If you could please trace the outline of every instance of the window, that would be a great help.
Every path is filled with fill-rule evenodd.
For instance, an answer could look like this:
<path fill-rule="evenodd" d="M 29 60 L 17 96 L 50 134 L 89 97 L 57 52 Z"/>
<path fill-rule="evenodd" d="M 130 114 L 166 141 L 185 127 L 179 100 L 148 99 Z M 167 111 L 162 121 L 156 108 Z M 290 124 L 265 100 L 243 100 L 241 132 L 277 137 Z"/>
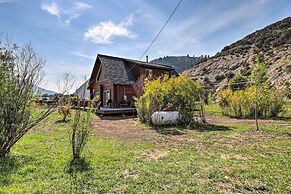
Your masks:
<path fill-rule="evenodd" d="M 112 103 L 111 94 L 110 90 L 106 90 L 104 91 L 103 92 L 103 107 L 111 107 Z"/>
<path fill-rule="evenodd" d="M 145 69 L 145 76 L 149 79 L 153 79 L 153 70 L 151 69 Z"/>

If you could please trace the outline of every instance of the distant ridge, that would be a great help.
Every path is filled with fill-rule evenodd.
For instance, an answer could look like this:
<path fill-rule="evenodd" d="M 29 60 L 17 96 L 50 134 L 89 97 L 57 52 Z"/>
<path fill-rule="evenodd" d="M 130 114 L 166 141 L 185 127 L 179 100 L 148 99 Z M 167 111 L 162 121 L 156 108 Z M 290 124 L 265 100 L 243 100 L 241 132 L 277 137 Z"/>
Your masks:
<path fill-rule="evenodd" d="M 35 86 L 33 89 L 34 94 L 38 94 L 43 95 L 47 94 L 48 95 L 54 95 L 59 93 L 49 90 L 47 90 L 41 87 Z"/>
<path fill-rule="evenodd" d="M 205 55 L 198 56 L 200 57 L 191 56 L 187 55 L 188 56 L 169 56 L 161 57 L 157 59 L 152 60 L 151 63 L 166 65 L 168 65 L 172 67 L 179 73 L 183 72 L 184 70 L 188 69 L 201 62 L 206 60 L 209 57 Z"/>

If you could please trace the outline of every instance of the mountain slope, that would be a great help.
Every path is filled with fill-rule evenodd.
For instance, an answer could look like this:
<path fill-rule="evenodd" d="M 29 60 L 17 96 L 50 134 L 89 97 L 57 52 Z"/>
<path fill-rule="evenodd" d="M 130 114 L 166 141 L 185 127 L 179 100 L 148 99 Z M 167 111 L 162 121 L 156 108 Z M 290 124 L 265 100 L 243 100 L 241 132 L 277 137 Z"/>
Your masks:
<path fill-rule="evenodd" d="M 236 74 L 240 74 L 246 76 L 250 75 L 251 70 L 255 65 L 254 60 L 255 52 L 259 52 L 263 54 L 267 62 L 267 72 L 271 82 L 274 86 L 281 87 L 283 86 L 285 82 L 291 82 L 291 17 L 288 17 L 253 33 L 238 41 L 230 45 L 225 47 L 213 57 L 204 62 L 198 64 L 183 72 L 199 82 L 206 88 L 212 90 L 217 91 L 227 87 L 228 80 Z"/>
<path fill-rule="evenodd" d="M 157 59 L 152 60 L 151 63 L 154 63 L 159 64 L 172 66 L 178 73 L 180 73 L 196 64 L 206 60 L 207 58 L 207 56 L 194 57 L 194 56 L 192 57 L 188 55 L 186 56 L 169 56 L 161 57 Z"/>

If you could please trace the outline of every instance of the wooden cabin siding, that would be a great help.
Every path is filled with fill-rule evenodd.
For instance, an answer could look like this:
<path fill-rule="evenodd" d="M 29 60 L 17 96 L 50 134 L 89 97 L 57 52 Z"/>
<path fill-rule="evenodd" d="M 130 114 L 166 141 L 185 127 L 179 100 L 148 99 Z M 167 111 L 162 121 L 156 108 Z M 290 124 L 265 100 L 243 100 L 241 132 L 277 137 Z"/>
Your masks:
<path fill-rule="evenodd" d="M 134 89 L 132 85 L 115 85 L 115 101 L 116 107 L 121 107 L 120 105 L 123 103 L 124 99 L 124 93 L 127 97 L 127 103 L 129 104 L 133 102 L 134 101 L 133 97 L 136 96 Z"/>

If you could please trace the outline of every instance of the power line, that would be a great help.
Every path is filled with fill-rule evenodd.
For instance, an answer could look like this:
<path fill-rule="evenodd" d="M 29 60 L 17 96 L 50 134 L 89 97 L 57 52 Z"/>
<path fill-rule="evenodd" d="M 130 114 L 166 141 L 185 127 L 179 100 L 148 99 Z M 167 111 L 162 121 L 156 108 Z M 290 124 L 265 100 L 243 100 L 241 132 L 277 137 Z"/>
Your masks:
<path fill-rule="evenodd" d="M 240 82 L 235 82 L 230 84 L 231 85 L 235 85 L 248 84 L 252 84 L 255 82 L 251 80 L 248 81 Z M 221 84 L 221 86 L 229 86 L 229 84 L 225 84 Z M 214 91 L 211 89 L 203 89 L 206 91 Z"/>
<path fill-rule="evenodd" d="M 140 60 L 142 59 L 147 52 L 151 47 L 156 40 L 164 29 L 169 22 L 172 17 L 175 13 L 178 8 L 182 2 L 184 0 L 180 0 L 175 8 L 169 17 L 166 22 L 160 30 L 156 36 L 153 40 L 149 45 L 145 51 L 144 52 L 139 59 Z"/>
<path fill-rule="evenodd" d="M 158 33 L 152 41 L 147 48 L 143 53 L 139 59 L 140 60 L 142 59 L 147 52 L 151 47 L 153 44 L 157 39 L 166 26 L 169 22 L 172 17 L 175 13 L 178 8 L 182 2 L 184 0 L 180 0 L 173 11 L 169 17 L 166 21 L 164 25 L 162 27 Z M 137 65 L 135 64 L 125 73 L 127 74 Z M 125 80 L 124 81 L 125 83 Z"/>

